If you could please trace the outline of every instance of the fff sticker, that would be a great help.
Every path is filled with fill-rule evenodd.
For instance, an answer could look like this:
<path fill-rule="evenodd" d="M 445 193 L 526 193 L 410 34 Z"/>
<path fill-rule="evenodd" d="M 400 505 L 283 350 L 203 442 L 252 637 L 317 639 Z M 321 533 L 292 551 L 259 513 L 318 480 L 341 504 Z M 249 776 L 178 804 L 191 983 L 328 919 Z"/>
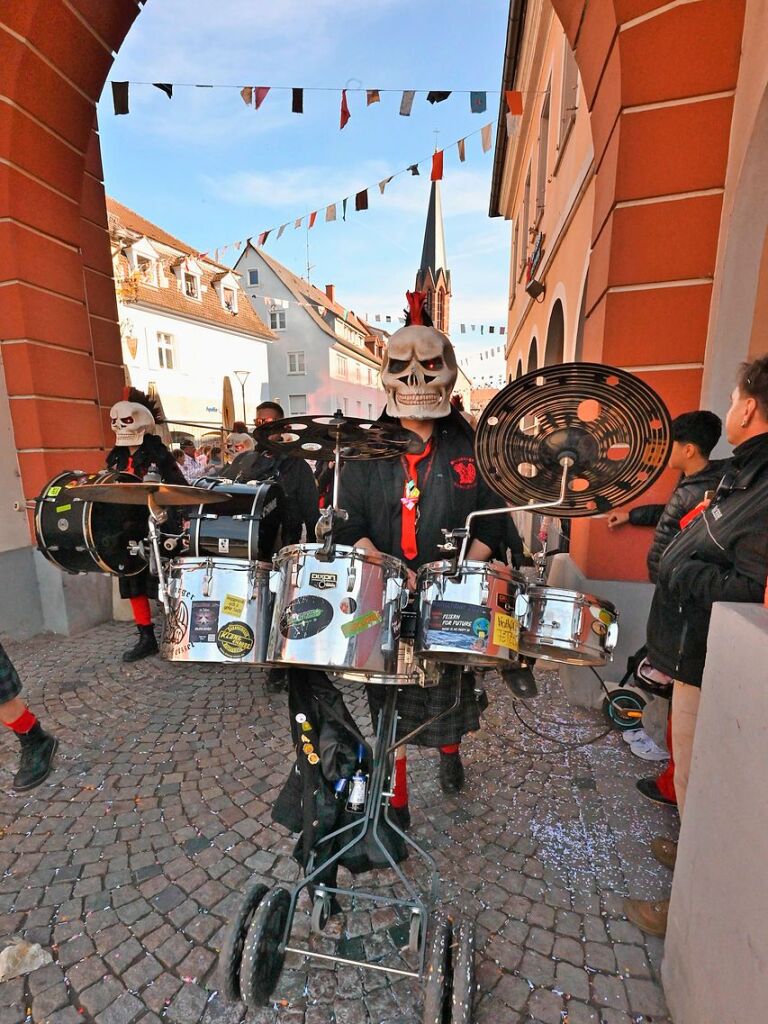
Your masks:
<path fill-rule="evenodd" d="M 232 658 L 242 658 L 248 655 L 254 647 L 254 634 L 251 628 L 247 623 L 240 621 L 233 621 L 226 624 L 219 629 L 216 638 L 217 648 L 226 656 Z"/>

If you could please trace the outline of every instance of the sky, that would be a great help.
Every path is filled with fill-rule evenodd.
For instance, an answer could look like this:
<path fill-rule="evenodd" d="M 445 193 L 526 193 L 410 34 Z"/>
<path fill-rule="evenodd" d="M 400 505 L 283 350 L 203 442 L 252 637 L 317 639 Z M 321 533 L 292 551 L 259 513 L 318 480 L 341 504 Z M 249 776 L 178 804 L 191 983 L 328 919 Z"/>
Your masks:
<path fill-rule="evenodd" d="M 109 194 L 201 251 L 208 251 L 290 221 L 281 239 L 269 238 L 266 250 L 292 270 L 306 276 L 309 250 L 310 278 L 315 285 L 335 284 L 338 302 L 362 315 L 399 314 L 419 264 L 429 195 L 429 163 L 420 167 L 420 175 L 396 177 L 382 197 L 376 185 L 384 177 L 431 156 L 436 144 L 446 150 L 442 196 L 448 261 L 452 276 L 451 333 L 459 355 L 489 348 L 488 334 L 459 335 L 459 323 L 506 324 L 510 224 L 488 216 L 493 151 L 483 154 L 478 130 L 497 117 L 508 0 L 311 0 L 205 0 L 148 0 L 117 56 L 109 80 L 232 85 L 231 89 L 175 88 L 172 100 L 150 85 L 131 87 L 129 116 L 114 116 L 109 81 L 98 109 L 106 184 Z M 398 114 L 401 89 L 488 90 L 488 108 L 485 114 L 471 114 L 467 93 L 455 93 L 434 108 L 418 94 L 410 118 Z M 238 92 L 243 84 L 329 89 L 304 93 L 304 115 L 291 114 L 291 92 L 272 90 L 258 111 L 246 107 Z M 369 186 L 369 211 L 347 214 L 347 222 L 324 223 L 324 207 Z M 339 131 L 340 89 L 383 89 L 381 103 L 366 107 L 364 92 L 348 92 L 351 121 Z M 322 210 L 312 231 L 294 230 L 293 220 L 315 209 Z M 466 163 L 460 163 L 454 142 L 476 131 L 466 144 Z M 237 254 L 230 249 L 223 262 L 235 261 Z"/>

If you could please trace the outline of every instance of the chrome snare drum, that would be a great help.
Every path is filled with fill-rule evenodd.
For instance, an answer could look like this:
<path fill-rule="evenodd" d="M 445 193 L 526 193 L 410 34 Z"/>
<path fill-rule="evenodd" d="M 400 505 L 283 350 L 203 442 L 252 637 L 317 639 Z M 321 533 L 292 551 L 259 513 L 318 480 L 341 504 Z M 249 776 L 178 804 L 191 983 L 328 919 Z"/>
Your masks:
<path fill-rule="evenodd" d="M 517 609 L 521 627 L 519 649 L 521 654 L 543 660 L 578 665 L 599 666 L 611 661 L 618 638 L 618 614 L 615 606 L 592 595 L 540 585 L 531 585 L 526 592 L 518 598 Z"/>
<path fill-rule="evenodd" d="M 416 657 L 446 662 L 482 666 L 506 665 L 516 652 L 519 630 L 515 610 L 516 599 L 525 589 L 525 580 L 509 566 L 475 561 L 463 562 L 457 571 L 451 561 L 438 561 L 421 566 L 417 575 L 417 590 L 419 602 L 419 622 L 415 647 Z"/>
<path fill-rule="evenodd" d="M 272 596 L 269 585 L 271 565 L 264 563 L 233 559 L 212 559 L 181 558 L 173 560 L 167 573 L 169 605 L 161 647 L 162 658 L 170 661 L 263 664 L 266 659 L 266 649 L 271 618 Z"/>
<path fill-rule="evenodd" d="M 390 676 L 397 672 L 401 608 L 407 598 L 405 567 L 397 558 L 381 554 L 371 555 L 361 550 L 337 545 L 331 559 L 320 556 L 321 544 L 285 546 L 276 557 L 275 604 L 268 648 L 268 661 L 291 665 L 298 665 L 338 673 L 349 670 Z"/>

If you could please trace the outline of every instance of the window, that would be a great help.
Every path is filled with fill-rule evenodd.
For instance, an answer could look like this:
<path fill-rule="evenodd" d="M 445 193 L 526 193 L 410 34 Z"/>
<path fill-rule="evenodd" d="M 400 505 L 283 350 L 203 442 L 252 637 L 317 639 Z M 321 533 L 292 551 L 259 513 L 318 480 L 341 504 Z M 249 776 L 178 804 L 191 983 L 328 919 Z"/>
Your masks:
<path fill-rule="evenodd" d="M 290 352 L 287 354 L 288 358 L 288 374 L 295 375 L 302 375 L 306 373 L 305 364 L 305 354 L 302 350 L 301 352 Z"/>
<path fill-rule="evenodd" d="M 522 215 L 522 225 L 520 245 L 520 263 L 518 267 L 518 281 L 522 276 L 527 258 L 527 254 L 529 242 L 530 214 L 531 169 L 530 163 L 529 165 L 524 188 Z"/>
<path fill-rule="evenodd" d="M 512 235 L 513 239 L 512 246 L 512 272 L 511 276 L 512 282 L 512 296 L 514 301 L 515 290 L 519 274 L 518 270 L 520 257 L 519 252 L 519 216 L 514 222 Z"/>
<path fill-rule="evenodd" d="M 536 204 L 535 223 L 538 224 L 544 212 L 547 180 L 549 127 L 550 101 L 550 87 L 548 85 L 540 118 L 539 146 L 537 170 Z"/>
<path fill-rule="evenodd" d="M 286 329 L 286 315 L 285 311 L 272 311 L 270 314 L 270 328 L 274 331 L 281 331 Z"/>
<path fill-rule="evenodd" d="M 171 370 L 175 368 L 174 341 L 174 336 L 168 333 L 162 332 L 157 332 L 157 355 L 159 368 L 167 369 Z"/>
<path fill-rule="evenodd" d="M 373 405 L 370 403 L 368 403 L 368 416 L 369 420 L 374 418 Z"/>
<path fill-rule="evenodd" d="M 233 288 L 224 287 L 222 290 L 222 303 L 225 309 L 226 310 L 233 313 L 237 312 L 236 292 Z"/>
<path fill-rule="evenodd" d="M 361 401 L 356 401 L 356 414 L 358 418 L 362 418 L 363 412 L 363 406 Z"/>
<path fill-rule="evenodd" d="M 344 416 L 348 415 L 348 400 L 346 397 L 342 397 L 342 409 Z"/>
<path fill-rule="evenodd" d="M 578 69 L 574 53 L 566 37 L 563 41 L 564 46 L 562 87 L 561 98 L 558 150 L 563 148 L 575 121 L 578 104 Z"/>
<path fill-rule="evenodd" d="M 306 395 L 303 394 L 299 395 L 289 395 L 289 415 L 296 416 L 301 415 L 305 415 L 307 411 Z"/>
<path fill-rule="evenodd" d="M 183 286 L 185 295 L 190 298 L 195 299 L 200 299 L 200 285 L 197 276 L 186 272 L 183 272 Z"/>
<path fill-rule="evenodd" d="M 445 314 L 444 307 L 444 293 L 442 289 L 438 289 L 436 296 L 437 301 L 436 324 L 437 328 L 442 331 L 445 331 L 445 322 L 444 318 Z"/>
<path fill-rule="evenodd" d="M 346 357 L 338 355 L 336 356 L 337 366 L 337 375 L 346 380 L 348 371 L 348 361 Z"/>
<path fill-rule="evenodd" d="M 258 269 L 248 269 L 248 285 L 254 287 L 259 285 L 259 273 Z"/>
<path fill-rule="evenodd" d="M 157 285 L 157 271 L 155 262 L 150 258 L 145 256 L 137 255 L 136 260 L 136 266 L 142 283 L 156 287 Z"/>
<path fill-rule="evenodd" d="M 368 386 L 375 386 L 376 382 L 374 372 L 371 368 L 368 368 L 367 373 L 367 380 Z"/>

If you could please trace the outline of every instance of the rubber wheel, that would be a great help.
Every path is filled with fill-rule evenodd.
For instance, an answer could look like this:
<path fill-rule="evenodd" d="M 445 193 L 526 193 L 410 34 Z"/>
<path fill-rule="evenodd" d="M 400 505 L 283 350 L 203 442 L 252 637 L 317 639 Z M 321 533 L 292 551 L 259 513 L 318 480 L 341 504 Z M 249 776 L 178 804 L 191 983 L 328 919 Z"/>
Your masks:
<path fill-rule="evenodd" d="M 631 690 L 623 689 L 616 689 L 611 691 L 610 700 L 607 696 L 603 702 L 603 711 L 608 720 L 614 724 L 621 731 L 638 729 L 641 724 L 641 719 L 624 717 L 622 710 L 642 712 L 645 708 L 647 703 L 642 696 Z"/>
<path fill-rule="evenodd" d="M 472 1010 L 476 989 L 474 956 L 475 952 L 475 923 L 464 919 L 458 927 L 458 932 L 454 928 L 454 942 L 452 952 L 452 991 L 450 1024 L 471 1024 Z"/>
<path fill-rule="evenodd" d="M 268 890 L 266 885 L 258 883 L 247 890 L 235 916 L 225 934 L 219 955 L 218 986 L 223 998 L 229 1001 L 236 1002 L 240 1001 L 240 969 L 246 935 L 255 910 Z"/>
<path fill-rule="evenodd" d="M 446 1024 L 450 1019 L 450 1007 L 449 998 L 451 965 L 450 960 L 452 933 L 451 923 L 446 919 L 442 919 L 437 922 L 430 949 L 425 979 L 425 994 L 423 1014 L 423 1024 Z"/>
<path fill-rule="evenodd" d="M 251 1009 L 266 1004 L 277 983 L 285 957 L 285 952 L 282 943 L 291 903 L 291 898 L 288 890 L 278 887 L 269 891 L 256 908 L 245 940 L 240 971 L 240 983 L 241 999 Z"/>
<path fill-rule="evenodd" d="M 415 954 L 419 953 L 423 939 L 426 918 L 424 914 L 417 910 L 412 910 L 410 922 L 408 946 L 409 951 Z"/>
<path fill-rule="evenodd" d="M 321 934 L 324 930 L 331 915 L 331 901 L 329 895 L 318 895 L 315 896 L 311 916 L 311 930 L 317 934 Z"/>

